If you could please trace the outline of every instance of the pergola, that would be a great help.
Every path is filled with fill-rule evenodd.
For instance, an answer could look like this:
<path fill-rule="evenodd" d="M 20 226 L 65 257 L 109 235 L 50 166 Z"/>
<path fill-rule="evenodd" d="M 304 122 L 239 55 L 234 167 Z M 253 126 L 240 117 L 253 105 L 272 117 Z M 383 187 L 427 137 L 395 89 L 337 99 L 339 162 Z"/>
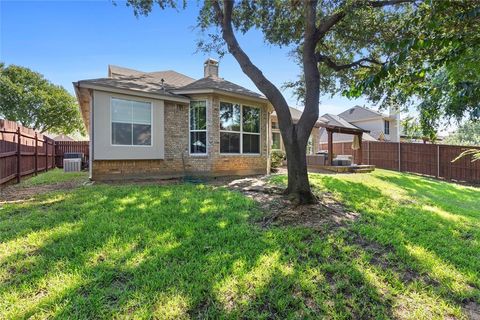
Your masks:
<path fill-rule="evenodd" d="M 359 149 L 358 151 L 360 155 L 358 162 L 358 164 L 362 164 L 362 139 L 363 133 L 367 133 L 371 131 L 358 128 L 353 128 L 341 126 L 331 125 L 326 124 L 320 125 L 326 129 L 328 136 L 328 155 L 327 164 L 332 167 L 333 153 L 333 133 L 348 134 L 358 136 L 359 142 Z"/>

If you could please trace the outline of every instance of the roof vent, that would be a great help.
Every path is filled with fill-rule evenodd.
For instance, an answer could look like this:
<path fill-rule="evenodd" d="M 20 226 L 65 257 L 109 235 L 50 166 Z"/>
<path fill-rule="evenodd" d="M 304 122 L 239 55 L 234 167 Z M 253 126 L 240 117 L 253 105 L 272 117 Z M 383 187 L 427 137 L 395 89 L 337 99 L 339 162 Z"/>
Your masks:
<path fill-rule="evenodd" d="M 219 72 L 219 63 L 217 60 L 210 58 L 206 60 L 204 64 L 204 77 L 211 77 L 218 78 Z"/>
<path fill-rule="evenodd" d="M 349 114 L 352 114 L 353 113 L 355 109 L 353 108 L 349 110 Z"/>

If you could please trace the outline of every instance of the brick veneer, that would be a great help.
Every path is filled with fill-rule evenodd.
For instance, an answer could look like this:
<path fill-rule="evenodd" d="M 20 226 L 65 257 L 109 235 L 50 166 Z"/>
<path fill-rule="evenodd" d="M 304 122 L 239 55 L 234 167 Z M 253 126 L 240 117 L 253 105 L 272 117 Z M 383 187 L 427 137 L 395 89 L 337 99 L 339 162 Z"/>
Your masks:
<path fill-rule="evenodd" d="M 268 115 L 267 106 L 245 101 L 237 102 L 261 107 L 261 150 L 260 155 L 220 155 L 219 110 L 220 100 L 232 101 L 233 99 L 214 95 L 206 96 L 193 96 L 191 100 L 207 100 L 207 148 L 208 152 L 207 156 L 189 155 L 189 117 L 188 113 L 189 109 L 187 105 L 179 105 L 165 101 L 164 125 L 165 129 L 164 159 L 146 160 L 93 160 L 92 176 L 93 180 L 107 180 L 131 178 L 172 178 L 186 175 L 209 176 L 241 175 L 262 174 L 266 173 L 268 164 L 267 133 Z"/>

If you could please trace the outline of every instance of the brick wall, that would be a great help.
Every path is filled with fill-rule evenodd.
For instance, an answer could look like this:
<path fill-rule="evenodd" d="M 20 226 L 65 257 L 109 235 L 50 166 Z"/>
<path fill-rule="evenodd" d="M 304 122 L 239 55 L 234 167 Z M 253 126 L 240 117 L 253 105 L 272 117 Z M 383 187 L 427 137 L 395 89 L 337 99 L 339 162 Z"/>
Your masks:
<path fill-rule="evenodd" d="M 220 155 L 219 110 L 220 100 L 232 101 L 232 98 L 227 98 L 215 95 L 207 96 L 193 96 L 191 100 L 207 100 L 207 130 L 208 156 L 199 155 L 189 156 L 189 141 L 188 106 L 165 102 L 165 155 L 163 160 L 94 160 L 92 170 L 93 180 L 103 180 L 133 178 L 166 178 L 179 177 L 184 175 L 213 176 L 263 174 L 267 172 L 268 157 L 267 142 L 267 129 L 268 117 L 266 105 L 261 108 L 261 155 Z M 237 101 L 250 105 L 259 105 L 254 103 L 245 101 Z"/>

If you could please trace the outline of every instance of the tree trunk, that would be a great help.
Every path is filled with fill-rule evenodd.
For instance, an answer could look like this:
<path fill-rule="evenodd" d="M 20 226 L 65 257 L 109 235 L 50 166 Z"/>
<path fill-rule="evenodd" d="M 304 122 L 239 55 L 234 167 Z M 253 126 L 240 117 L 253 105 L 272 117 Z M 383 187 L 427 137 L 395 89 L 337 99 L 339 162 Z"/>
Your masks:
<path fill-rule="evenodd" d="M 286 151 L 288 174 L 288 186 L 285 192 L 288 196 L 290 200 L 299 205 L 302 204 L 309 204 L 316 203 L 317 199 L 311 191 L 308 175 L 306 156 L 306 144 L 308 139 L 305 141 L 301 141 L 294 133 L 291 141 L 284 141 Z M 295 129 L 291 131 L 295 131 Z"/>

